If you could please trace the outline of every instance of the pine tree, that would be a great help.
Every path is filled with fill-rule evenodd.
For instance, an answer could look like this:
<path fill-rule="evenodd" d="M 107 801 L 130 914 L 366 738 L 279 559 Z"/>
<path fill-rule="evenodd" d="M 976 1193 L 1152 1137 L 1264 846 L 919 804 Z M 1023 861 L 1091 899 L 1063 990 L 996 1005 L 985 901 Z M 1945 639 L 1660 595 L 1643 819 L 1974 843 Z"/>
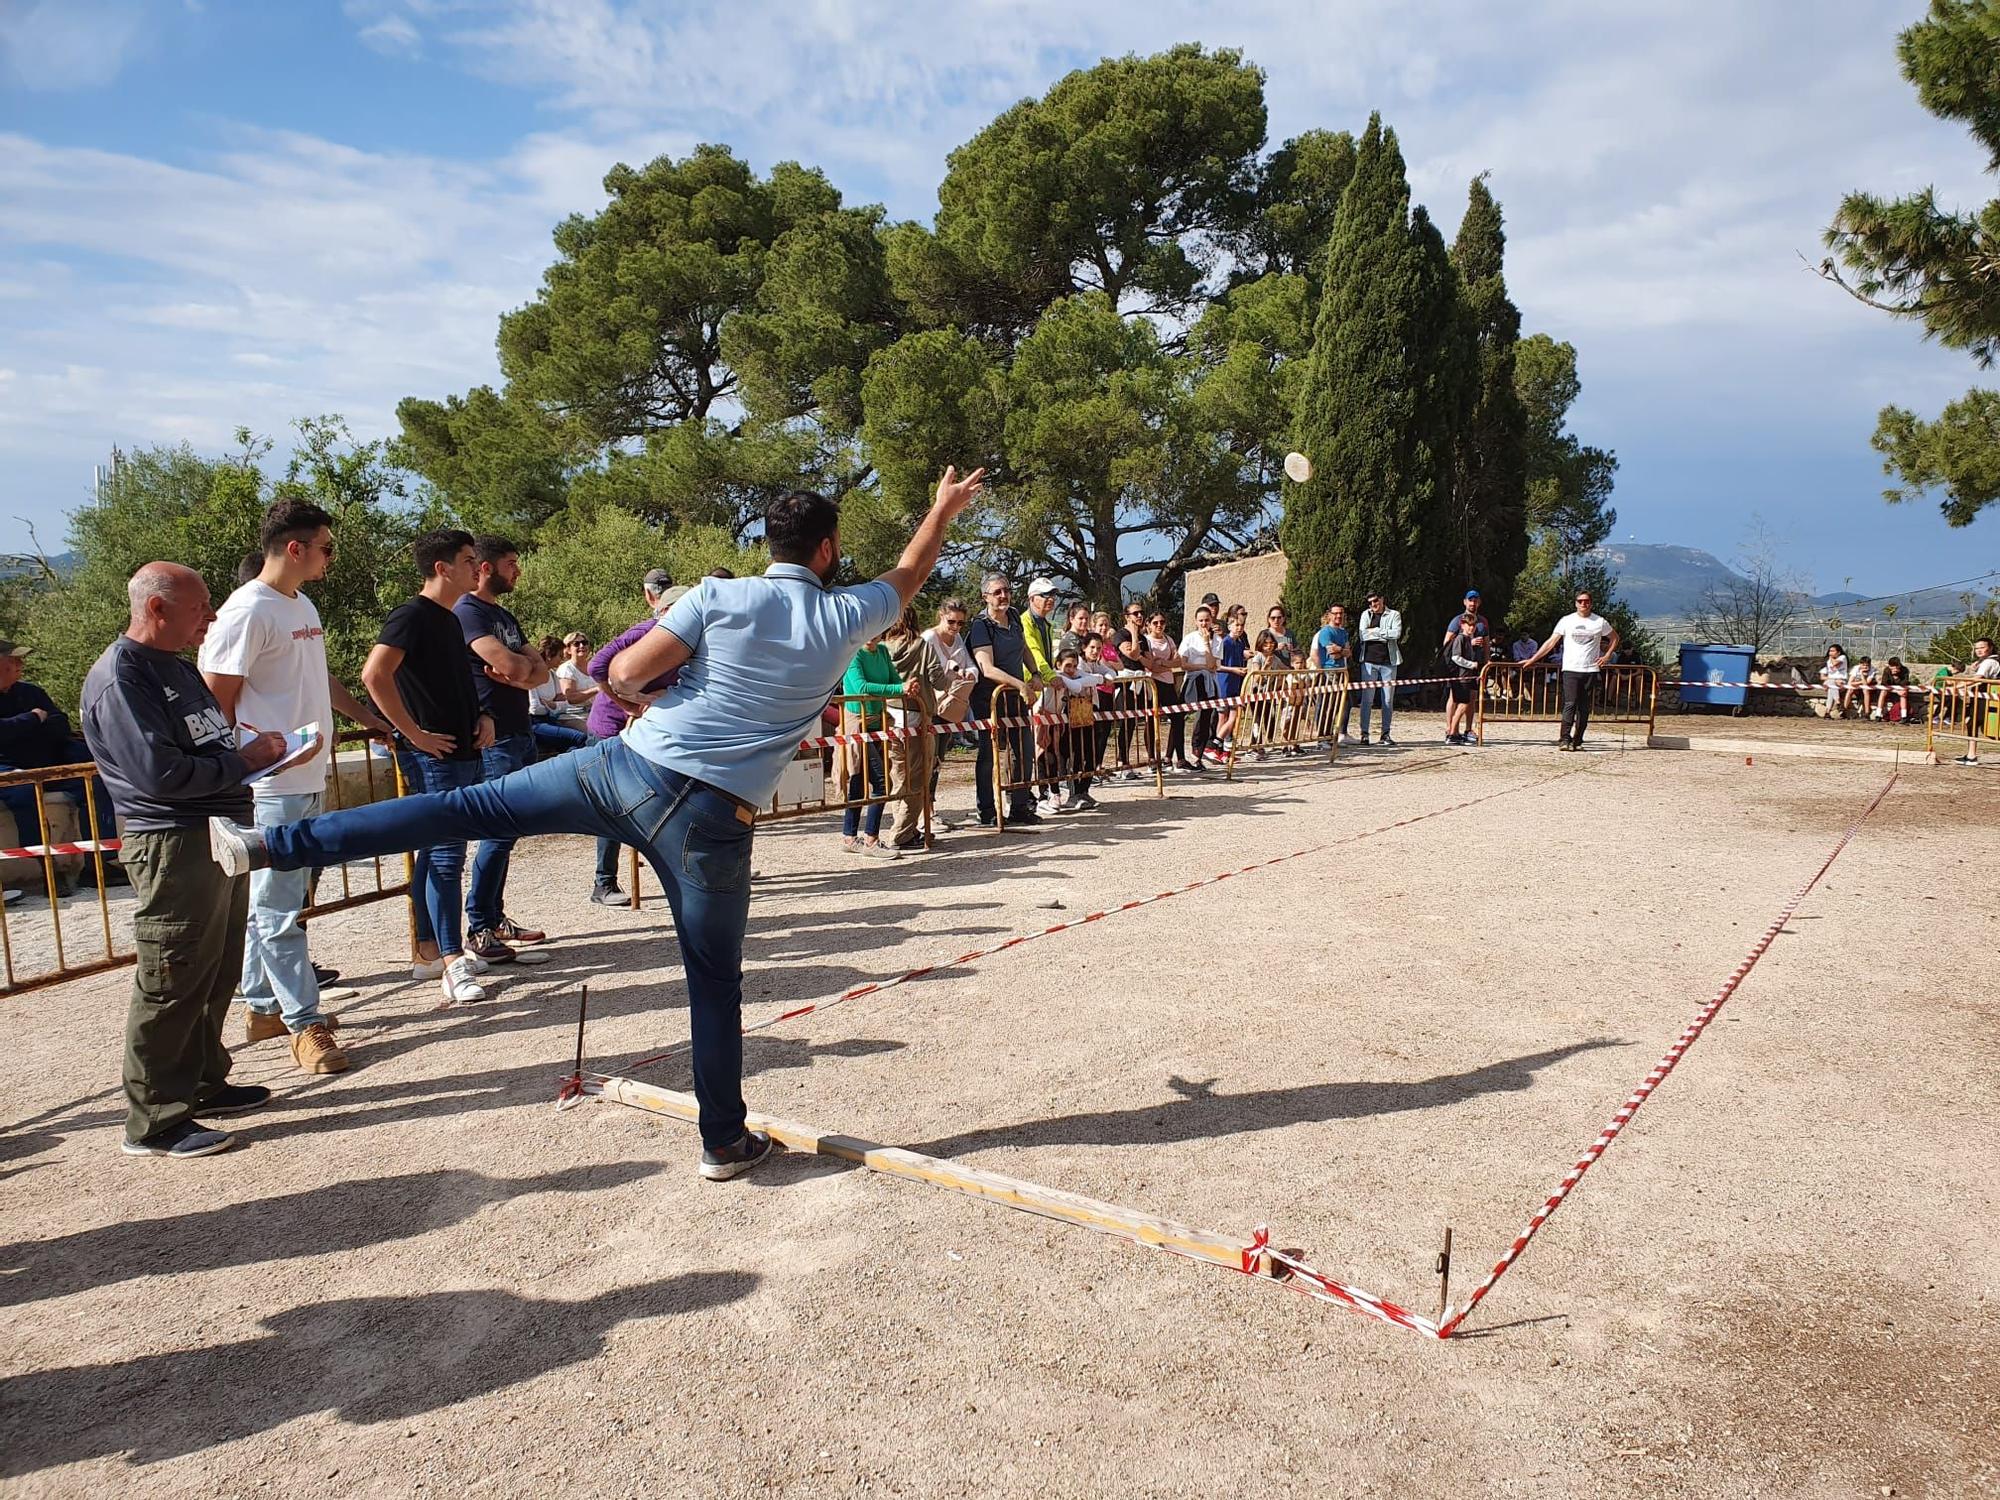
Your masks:
<path fill-rule="evenodd" d="M 1481 176 L 1471 182 L 1467 209 L 1452 251 L 1465 315 L 1476 346 L 1476 383 L 1472 405 L 1454 451 L 1452 553 L 1449 564 L 1458 589 L 1480 588 L 1486 613 L 1496 626 L 1508 617 L 1515 581 L 1527 559 L 1529 538 L 1526 508 L 1526 411 L 1515 389 L 1515 354 L 1521 315 L 1508 297 L 1502 268 L 1505 240 L 1500 209 Z"/>
<path fill-rule="evenodd" d="M 1289 486 L 1279 537 L 1290 562 L 1284 599 L 1298 626 L 1306 627 L 1335 601 L 1357 610 L 1367 589 L 1380 588 L 1409 624 L 1408 642 L 1420 641 L 1442 623 L 1453 585 L 1444 566 L 1454 441 L 1470 394 L 1470 342 L 1458 303 L 1457 280 L 1441 237 L 1421 207 L 1411 212 L 1409 187 L 1395 135 L 1374 115 L 1359 144 L 1353 176 L 1341 201 L 1325 259 L 1325 284 L 1295 427 L 1297 444 L 1316 467 L 1310 482 Z"/>
<path fill-rule="evenodd" d="M 1922 326 L 1925 337 L 1970 354 L 1982 369 L 2000 360 L 2000 200 L 1991 200 L 1975 213 L 1945 209 L 1930 187 L 1894 200 L 1859 191 L 1846 196 L 1824 238 L 1834 254 L 1822 262 L 1822 274 L 1871 306 Z M 1930 421 L 1894 404 L 1882 408 L 1871 444 L 1884 458 L 1883 470 L 1897 481 L 1883 495 L 1894 504 L 1941 492 L 1940 510 L 1949 526 L 1968 526 L 1986 506 L 2000 504 L 2000 392 L 1974 388 Z M 2000 171 L 2000 0 L 1931 0 L 1927 17 L 1902 32 L 1897 43 L 1902 72 L 1930 113 L 1965 125 L 1986 156 L 1988 172 Z"/>

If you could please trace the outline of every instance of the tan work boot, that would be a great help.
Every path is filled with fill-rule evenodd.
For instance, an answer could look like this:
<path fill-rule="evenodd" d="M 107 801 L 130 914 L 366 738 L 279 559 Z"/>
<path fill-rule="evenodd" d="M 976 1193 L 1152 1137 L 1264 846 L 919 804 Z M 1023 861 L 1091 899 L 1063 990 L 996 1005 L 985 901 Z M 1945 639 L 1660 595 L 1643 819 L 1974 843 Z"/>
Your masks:
<path fill-rule="evenodd" d="M 348 1070 L 352 1064 L 335 1039 L 329 1025 L 320 1023 L 309 1026 L 292 1037 L 291 1049 L 295 1062 L 303 1071 L 313 1074 L 339 1073 Z"/>
<path fill-rule="evenodd" d="M 246 1006 L 246 1025 L 245 1036 L 246 1044 L 253 1044 L 269 1038 L 288 1035 L 288 1029 L 279 1013 L 265 1013 Z"/>

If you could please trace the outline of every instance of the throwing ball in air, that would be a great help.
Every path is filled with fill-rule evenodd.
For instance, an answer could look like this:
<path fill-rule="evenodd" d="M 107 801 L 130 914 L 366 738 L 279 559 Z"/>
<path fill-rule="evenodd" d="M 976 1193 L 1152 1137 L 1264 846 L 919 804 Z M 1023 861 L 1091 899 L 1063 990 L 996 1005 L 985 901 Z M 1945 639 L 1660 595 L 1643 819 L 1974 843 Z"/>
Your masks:
<path fill-rule="evenodd" d="M 1286 474 L 1293 481 L 1301 484 L 1310 480 L 1313 474 L 1312 464 L 1306 456 L 1298 451 L 1288 452 L 1283 461 L 1283 466 Z"/>

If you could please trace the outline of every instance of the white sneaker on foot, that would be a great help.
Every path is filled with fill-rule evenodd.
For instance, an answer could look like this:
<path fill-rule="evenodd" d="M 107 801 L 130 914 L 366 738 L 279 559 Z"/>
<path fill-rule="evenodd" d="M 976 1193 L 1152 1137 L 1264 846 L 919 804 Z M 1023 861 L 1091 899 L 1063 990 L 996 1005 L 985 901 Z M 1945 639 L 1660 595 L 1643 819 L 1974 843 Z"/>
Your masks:
<path fill-rule="evenodd" d="M 453 957 L 444 967 L 440 982 L 445 1006 L 482 1001 L 488 998 L 486 990 L 476 981 L 470 955 L 460 954 Z"/>

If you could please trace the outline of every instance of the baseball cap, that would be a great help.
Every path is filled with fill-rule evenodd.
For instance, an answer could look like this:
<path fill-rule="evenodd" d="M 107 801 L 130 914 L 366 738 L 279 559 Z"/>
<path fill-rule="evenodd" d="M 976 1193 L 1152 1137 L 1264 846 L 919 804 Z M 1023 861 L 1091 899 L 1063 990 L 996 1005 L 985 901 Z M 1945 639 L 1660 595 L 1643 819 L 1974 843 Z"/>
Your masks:
<path fill-rule="evenodd" d="M 1052 595 L 1059 593 L 1058 585 L 1046 577 L 1036 577 L 1029 584 L 1027 593 L 1030 598 Z"/>
<path fill-rule="evenodd" d="M 643 586 L 646 590 L 655 594 L 661 594 L 673 586 L 673 580 L 669 572 L 664 568 L 657 567 L 648 571 L 643 577 Z"/>
<path fill-rule="evenodd" d="M 1220 605 L 1220 600 L 1219 595 L 1213 592 L 1210 592 L 1203 595 L 1199 603 L 1206 605 Z"/>
<path fill-rule="evenodd" d="M 1463 596 L 1465 599 L 1474 600 L 1478 600 L 1482 597 L 1477 589 L 1467 589 Z"/>
<path fill-rule="evenodd" d="M 25 657 L 29 652 L 29 648 L 4 639 L 0 639 L 0 657 Z"/>

